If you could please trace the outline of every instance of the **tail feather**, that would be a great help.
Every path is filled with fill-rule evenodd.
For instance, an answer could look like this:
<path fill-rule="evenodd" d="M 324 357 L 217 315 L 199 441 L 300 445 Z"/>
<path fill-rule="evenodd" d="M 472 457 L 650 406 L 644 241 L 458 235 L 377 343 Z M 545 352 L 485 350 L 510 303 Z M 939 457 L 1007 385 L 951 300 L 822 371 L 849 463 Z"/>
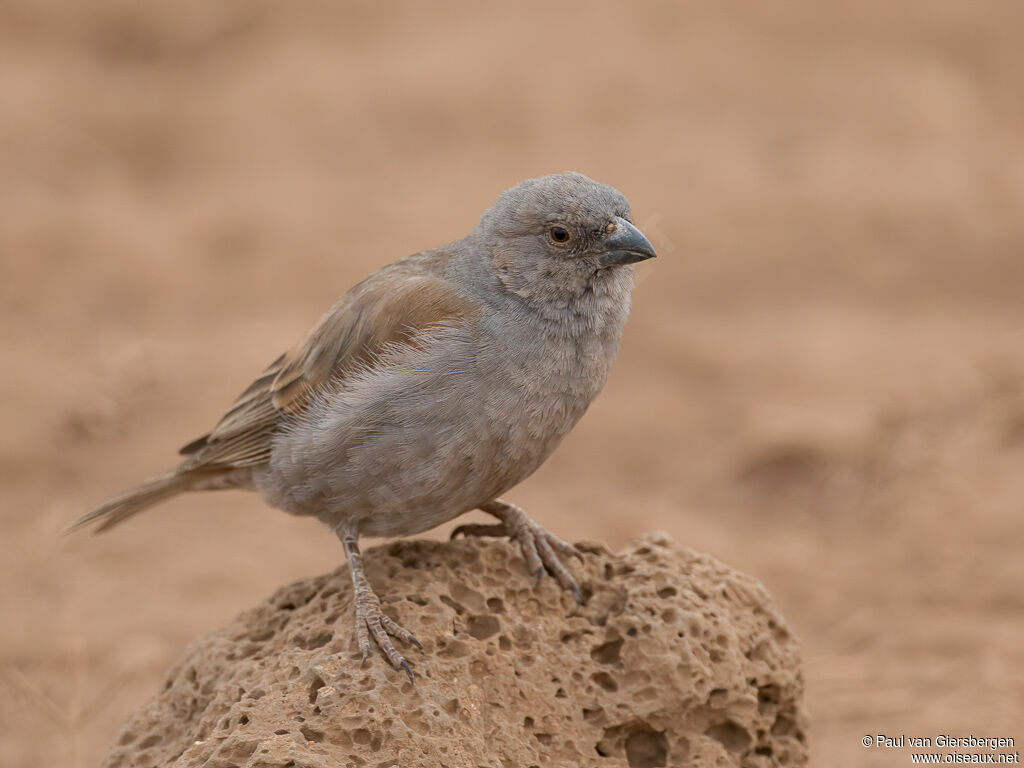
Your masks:
<path fill-rule="evenodd" d="M 139 485 L 107 501 L 91 510 L 69 526 L 64 533 L 68 533 L 98 521 L 102 521 L 96 529 L 96 533 L 105 531 L 137 513 L 189 489 L 191 478 L 185 473 L 175 470 L 163 475 L 148 479 Z"/>

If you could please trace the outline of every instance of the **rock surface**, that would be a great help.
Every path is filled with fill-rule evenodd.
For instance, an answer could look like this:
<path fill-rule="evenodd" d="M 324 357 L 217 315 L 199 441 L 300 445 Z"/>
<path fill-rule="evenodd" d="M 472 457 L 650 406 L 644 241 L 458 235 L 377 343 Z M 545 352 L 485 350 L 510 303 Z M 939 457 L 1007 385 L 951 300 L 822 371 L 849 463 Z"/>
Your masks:
<path fill-rule="evenodd" d="M 581 608 L 549 578 L 536 590 L 516 546 L 503 541 L 401 541 L 367 551 L 364 563 L 388 613 L 418 636 L 426 650 L 407 653 L 416 670 L 415 686 L 378 656 L 362 666 L 353 640 L 351 587 L 347 568 L 289 585 L 221 630 L 192 643 L 168 675 L 162 691 L 128 721 L 105 764 L 113 768 L 163 766 L 332 768 L 336 766 L 430 768 L 586 766 L 648 768 L 659 766 L 800 766 L 807 762 L 802 671 L 797 644 L 760 583 L 702 554 L 678 548 L 662 534 L 636 540 L 618 556 L 584 543 L 585 563 L 572 565 L 587 599 Z"/>

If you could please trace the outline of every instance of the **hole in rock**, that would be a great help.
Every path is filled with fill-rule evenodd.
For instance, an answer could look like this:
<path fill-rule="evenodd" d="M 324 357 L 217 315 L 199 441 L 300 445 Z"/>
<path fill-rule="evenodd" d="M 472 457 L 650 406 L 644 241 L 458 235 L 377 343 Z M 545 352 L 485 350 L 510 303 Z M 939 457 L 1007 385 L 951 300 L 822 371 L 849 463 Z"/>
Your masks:
<path fill-rule="evenodd" d="M 779 714 L 771 728 L 771 733 L 776 736 L 787 736 L 791 735 L 798 730 L 796 724 L 793 719 L 785 715 Z"/>
<path fill-rule="evenodd" d="M 306 650 L 312 650 L 325 646 L 333 637 L 333 632 L 326 631 L 322 631 L 298 644 Z"/>
<path fill-rule="evenodd" d="M 766 715 L 776 707 L 780 701 L 781 693 L 779 686 L 772 684 L 768 684 L 758 687 L 758 712 L 762 715 Z"/>
<path fill-rule="evenodd" d="M 470 617 L 467 621 L 467 632 L 473 637 L 479 640 L 482 640 L 492 636 L 500 631 L 500 624 L 497 618 L 492 615 L 476 615 Z"/>
<path fill-rule="evenodd" d="M 441 602 L 453 609 L 459 615 L 465 614 L 465 607 L 446 595 L 441 595 L 440 598 Z"/>
<path fill-rule="evenodd" d="M 319 691 L 325 684 L 324 680 L 318 676 L 315 676 L 310 684 L 309 693 L 309 700 L 310 704 L 315 704 Z"/>
<path fill-rule="evenodd" d="M 655 768 L 667 766 L 668 743 L 664 733 L 656 731 L 645 723 L 633 727 L 627 735 L 625 741 L 625 750 L 628 765 L 632 768 Z"/>
<path fill-rule="evenodd" d="M 615 633 L 615 637 L 602 644 L 592 649 L 591 654 L 592 659 L 597 662 L 603 664 L 613 664 L 619 661 L 621 649 L 625 641 Z"/>
<path fill-rule="evenodd" d="M 323 741 L 325 737 L 324 733 L 308 726 L 304 726 L 299 729 L 303 737 L 309 742 L 319 743 Z"/>
<path fill-rule="evenodd" d="M 614 692 L 618 690 L 618 685 L 614 678 L 606 672 L 598 672 L 591 675 L 591 679 L 607 692 Z"/>
<path fill-rule="evenodd" d="M 720 742 L 729 752 L 740 753 L 748 749 L 751 743 L 751 736 L 744 728 L 732 721 L 727 721 L 712 726 L 704 733 Z"/>
<path fill-rule="evenodd" d="M 728 690 L 723 688 L 717 688 L 710 691 L 707 698 L 707 702 L 708 706 L 714 709 L 722 709 L 728 704 Z"/>
<path fill-rule="evenodd" d="M 503 601 L 498 598 L 489 598 L 486 602 L 488 609 L 494 613 L 502 614 L 505 610 Z"/>

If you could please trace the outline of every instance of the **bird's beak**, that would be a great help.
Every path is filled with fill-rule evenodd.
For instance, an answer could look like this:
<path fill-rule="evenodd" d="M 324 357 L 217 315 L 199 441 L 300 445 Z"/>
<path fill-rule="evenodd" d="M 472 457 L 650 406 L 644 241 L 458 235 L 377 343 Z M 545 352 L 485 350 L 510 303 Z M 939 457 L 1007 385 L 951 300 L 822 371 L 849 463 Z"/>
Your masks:
<path fill-rule="evenodd" d="M 656 256 L 653 246 L 638 228 L 623 218 L 617 217 L 615 221 L 617 229 L 604 239 L 603 244 L 604 249 L 598 258 L 601 268 L 636 263 Z"/>

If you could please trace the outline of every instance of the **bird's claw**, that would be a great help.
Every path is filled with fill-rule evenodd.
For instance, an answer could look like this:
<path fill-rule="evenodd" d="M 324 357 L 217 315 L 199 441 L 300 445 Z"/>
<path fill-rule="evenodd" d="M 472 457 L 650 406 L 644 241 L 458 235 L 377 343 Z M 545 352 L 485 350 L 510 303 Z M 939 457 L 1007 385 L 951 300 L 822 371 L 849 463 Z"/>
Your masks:
<path fill-rule="evenodd" d="M 582 604 L 583 600 L 582 593 L 574 578 L 558 555 L 582 558 L 581 554 L 573 547 L 526 518 L 516 529 L 513 537 L 518 541 L 528 564 L 538 573 L 537 586 L 539 586 L 545 572 L 549 572 L 561 587 L 571 592 L 577 603 Z"/>
<path fill-rule="evenodd" d="M 535 588 L 540 586 L 546 572 L 550 573 L 563 588 L 571 592 L 577 603 L 583 604 L 583 595 L 577 583 L 558 555 L 577 558 L 582 563 L 583 555 L 577 548 L 552 534 L 534 522 L 518 507 L 502 503 L 500 510 L 500 524 L 466 524 L 458 526 L 452 531 L 451 538 L 459 536 L 506 536 L 518 542 L 529 569 L 536 574 Z M 499 512 L 488 509 L 491 514 L 499 514 Z"/>
<path fill-rule="evenodd" d="M 413 684 L 415 683 L 411 665 L 395 647 L 391 640 L 391 636 L 397 637 L 404 642 L 414 646 L 422 653 L 423 645 L 415 636 L 384 613 L 376 595 L 357 597 L 356 606 L 356 625 L 357 642 L 362 654 L 362 666 L 366 665 L 371 652 L 370 635 L 394 669 L 403 669 Z"/>

